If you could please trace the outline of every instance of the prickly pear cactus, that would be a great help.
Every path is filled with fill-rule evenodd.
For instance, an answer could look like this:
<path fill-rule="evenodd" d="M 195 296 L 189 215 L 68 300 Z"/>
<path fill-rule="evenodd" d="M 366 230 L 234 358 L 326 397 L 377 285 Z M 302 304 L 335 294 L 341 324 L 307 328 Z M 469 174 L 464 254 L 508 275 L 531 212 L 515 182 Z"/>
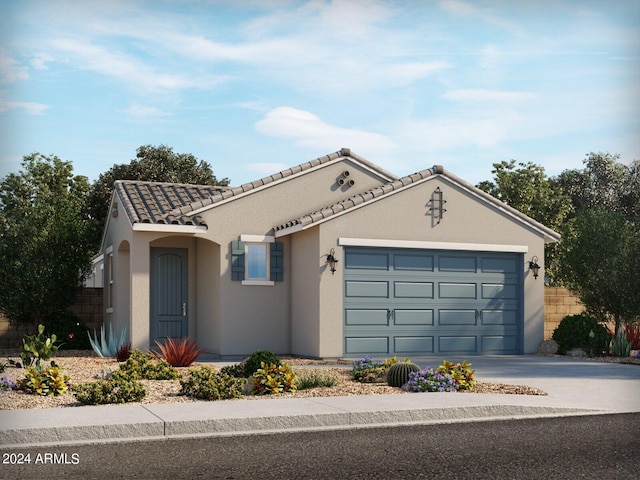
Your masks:
<path fill-rule="evenodd" d="M 401 387 L 408 382 L 408 377 L 410 372 L 415 372 L 420 371 L 420 367 L 414 363 L 410 362 L 394 363 L 389 369 L 387 373 L 387 382 L 389 386 L 397 387 Z"/>

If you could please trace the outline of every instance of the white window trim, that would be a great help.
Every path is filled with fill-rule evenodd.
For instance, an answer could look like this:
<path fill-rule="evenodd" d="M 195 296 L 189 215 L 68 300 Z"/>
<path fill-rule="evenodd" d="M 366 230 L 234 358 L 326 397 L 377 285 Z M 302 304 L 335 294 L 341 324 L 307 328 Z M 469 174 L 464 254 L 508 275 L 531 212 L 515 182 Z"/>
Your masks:
<path fill-rule="evenodd" d="M 519 253 L 527 253 L 530 248 L 526 245 L 514 245 L 467 243 L 445 242 L 419 241 L 392 240 L 384 239 L 348 238 L 342 237 L 338 239 L 338 245 L 343 246 L 382 247 L 401 248 L 425 249 L 442 250 L 458 250 L 479 251 L 496 252 Z"/>
<path fill-rule="evenodd" d="M 275 237 L 267 235 L 257 235 L 243 234 L 239 236 L 241 241 L 245 242 L 245 258 L 247 259 L 245 262 L 245 277 L 248 277 L 248 259 L 247 246 L 250 244 L 267 244 L 266 253 L 266 279 L 248 279 L 242 280 L 241 284 L 244 286 L 274 286 L 275 282 L 268 279 L 270 274 L 270 261 L 269 244 L 275 242 Z"/>

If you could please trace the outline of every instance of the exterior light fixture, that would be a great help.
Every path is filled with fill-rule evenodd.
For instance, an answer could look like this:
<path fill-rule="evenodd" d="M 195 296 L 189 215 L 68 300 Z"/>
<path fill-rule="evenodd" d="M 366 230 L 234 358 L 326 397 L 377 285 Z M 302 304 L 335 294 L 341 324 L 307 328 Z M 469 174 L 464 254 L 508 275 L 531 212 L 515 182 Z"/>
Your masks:
<path fill-rule="evenodd" d="M 335 266 L 338 261 L 335 257 L 335 250 L 332 248 L 327 256 L 326 262 L 329 266 L 332 275 L 334 274 L 336 270 Z"/>
<path fill-rule="evenodd" d="M 539 275 L 539 271 L 540 267 L 538 263 L 538 257 L 536 256 L 535 255 L 529 263 L 529 268 L 533 273 L 534 279 L 537 279 Z"/>

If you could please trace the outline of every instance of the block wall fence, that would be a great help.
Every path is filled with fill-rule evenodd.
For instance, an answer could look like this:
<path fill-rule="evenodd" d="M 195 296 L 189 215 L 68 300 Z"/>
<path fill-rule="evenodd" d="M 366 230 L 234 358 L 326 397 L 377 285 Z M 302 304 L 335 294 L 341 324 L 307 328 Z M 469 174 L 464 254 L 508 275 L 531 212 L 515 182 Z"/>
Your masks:
<path fill-rule="evenodd" d="M 570 292 L 563 288 L 545 287 L 544 308 L 545 313 L 544 324 L 544 339 L 549 339 L 557 326 L 566 315 L 582 313 L 584 309 L 577 298 L 572 296 Z M 70 310 L 88 326 L 90 330 L 99 329 L 103 321 L 103 297 L 102 288 L 85 288 L 79 295 Z M 26 333 L 24 328 L 10 326 L 7 319 L 0 315 L 0 349 L 12 349 L 17 347 Z"/>
<path fill-rule="evenodd" d="M 103 320 L 103 288 L 84 288 L 78 295 L 74 304 L 68 309 L 83 321 L 91 331 L 95 329 L 99 330 Z M 23 337 L 27 332 L 24 327 L 19 327 L 11 326 L 6 318 L 0 314 L 0 349 L 13 349 L 20 345 Z"/>

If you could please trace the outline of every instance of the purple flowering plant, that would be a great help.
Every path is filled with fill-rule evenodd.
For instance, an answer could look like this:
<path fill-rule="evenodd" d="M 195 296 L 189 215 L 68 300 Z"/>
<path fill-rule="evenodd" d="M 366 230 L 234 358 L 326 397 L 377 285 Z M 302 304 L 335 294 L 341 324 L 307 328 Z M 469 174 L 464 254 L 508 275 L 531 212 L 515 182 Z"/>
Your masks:
<path fill-rule="evenodd" d="M 12 380 L 7 377 L 1 377 L 0 380 L 0 391 L 7 391 L 16 390 L 17 388 L 17 384 Z"/>
<path fill-rule="evenodd" d="M 409 372 L 408 381 L 403 387 L 404 390 L 410 392 L 455 392 L 459 389 L 457 383 L 452 376 L 446 373 L 443 373 L 434 368 L 427 367 L 426 369 L 415 372 Z"/>
<path fill-rule="evenodd" d="M 353 361 L 352 366 L 352 376 L 354 380 L 363 383 L 369 383 L 386 382 L 386 373 L 390 366 L 397 362 L 397 356 L 383 361 L 373 360 L 371 356 L 367 355 L 364 358 Z"/>

